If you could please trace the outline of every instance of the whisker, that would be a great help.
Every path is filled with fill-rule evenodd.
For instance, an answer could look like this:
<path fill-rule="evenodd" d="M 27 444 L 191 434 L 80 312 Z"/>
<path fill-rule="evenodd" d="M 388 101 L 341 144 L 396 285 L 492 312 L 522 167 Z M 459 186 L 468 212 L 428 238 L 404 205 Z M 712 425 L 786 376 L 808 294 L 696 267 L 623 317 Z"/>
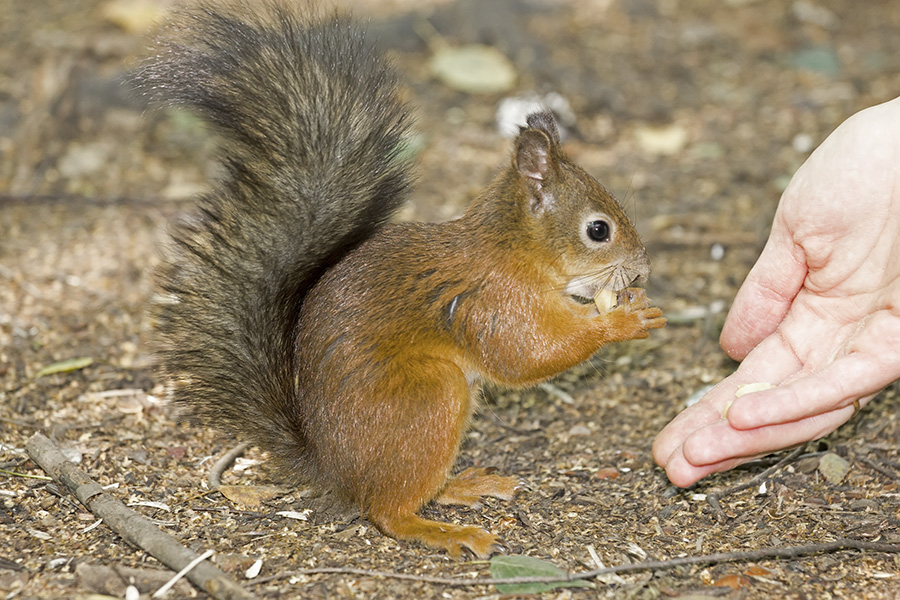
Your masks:
<path fill-rule="evenodd" d="M 614 264 L 604 266 L 594 271 L 582 274 L 575 277 L 570 281 L 553 291 L 564 291 L 570 284 L 581 285 L 588 284 L 602 280 L 604 285 L 608 284 L 619 266 Z"/>
<path fill-rule="evenodd" d="M 634 192 L 634 182 L 635 172 L 632 172 L 628 185 L 621 197 L 621 201 L 619 201 L 620 206 L 630 215 L 632 211 L 629 208 L 630 202 L 636 210 L 636 195 Z"/>
<path fill-rule="evenodd" d="M 589 285 L 596 283 L 600 283 L 599 287 L 607 287 L 611 281 L 613 281 L 616 276 L 617 267 L 611 266 L 603 270 L 580 275 L 572 279 L 571 283 L 578 286 Z"/>

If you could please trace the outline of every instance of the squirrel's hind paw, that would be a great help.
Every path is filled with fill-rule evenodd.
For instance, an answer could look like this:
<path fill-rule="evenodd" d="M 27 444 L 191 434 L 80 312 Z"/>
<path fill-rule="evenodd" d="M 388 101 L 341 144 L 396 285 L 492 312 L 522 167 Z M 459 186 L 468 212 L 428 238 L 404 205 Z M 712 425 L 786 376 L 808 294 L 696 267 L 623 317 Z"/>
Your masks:
<path fill-rule="evenodd" d="M 504 552 L 504 546 L 497 536 L 477 526 L 465 526 L 428 520 L 414 515 L 403 516 L 380 519 L 370 514 L 369 517 L 384 534 L 399 540 L 416 541 L 432 548 L 445 550 L 452 558 L 461 558 L 464 551 L 470 552 L 479 559 L 488 559 L 491 555 Z"/>
<path fill-rule="evenodd" d="M 494 474 L 495 468 L 468 468 L 452 479 L 447 484 L 434 499 L 435 503 L 449 505 L 461 505 L 476 508 L 481 506 L 481 498 L 487 496 L 493 497 L 504 500 L 511 500 L 519 490 L 530 489 L 528 483 L 513 477 L 507 477 Z"/>

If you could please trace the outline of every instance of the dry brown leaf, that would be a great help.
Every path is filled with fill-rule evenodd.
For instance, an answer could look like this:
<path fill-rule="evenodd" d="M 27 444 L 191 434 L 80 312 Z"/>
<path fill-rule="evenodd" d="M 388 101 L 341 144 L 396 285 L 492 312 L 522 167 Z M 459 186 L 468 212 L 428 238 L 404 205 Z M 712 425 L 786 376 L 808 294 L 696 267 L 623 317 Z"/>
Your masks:
<path fill-rule="evenodd" d="M 755 577 L 761 577 L 770 578 L 774 576 L 773 572 L 763 567 L 757 565 L 753 565 L 746 569 L 744 572 L 745 575 Z"/>
<path fill-rule="evenodd" d="M 611 467 L 603 468 L 597 471 L 594 477 L 598 479 L 605 479 L 612 480 L 616 479 L 619 475 L 618 469 Z"/>
<path fill-rule="evenodd" d="M 232 485 L 222 485 L 218 489 L 226 498 L 235 503 L 250 507 L 258 506 L 264 502 L 271 499 L 287 493 L 285 489 L 274 486 L 254 486 Z"/>
<path fill-rule="evenodd" d="M 753 583 L 749 578 L 742 575 L 732 574 L 733 575 L 728 575 L 718 579 L 711 585 L 718 587 L 728 587 L 734 590 L 739 590 L 749 586 Z"/>
<path fill-rule="evenodd" d="M 818 470 L 827 481 L 833 485 L 837 485 L 845 477 L 849 470 L 850 464 L 846 459 L 832 452 L 828 452 L 821 457 L 819 461 Z"/>

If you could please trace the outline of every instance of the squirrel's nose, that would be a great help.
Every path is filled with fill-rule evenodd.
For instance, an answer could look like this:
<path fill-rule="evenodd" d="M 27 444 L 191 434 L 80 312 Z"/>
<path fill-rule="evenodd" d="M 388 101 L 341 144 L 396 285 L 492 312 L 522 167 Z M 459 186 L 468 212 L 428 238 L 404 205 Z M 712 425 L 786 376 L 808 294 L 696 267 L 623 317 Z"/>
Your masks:
<path fill-rule="evenodd" d="M 629 274 L 633 276 L 632 284 L 640 280 L 646 280 L 650 273 L 650 263 L 648 255 L 646 251 L 642 246 L 639 250 L 628 264 Z"/>

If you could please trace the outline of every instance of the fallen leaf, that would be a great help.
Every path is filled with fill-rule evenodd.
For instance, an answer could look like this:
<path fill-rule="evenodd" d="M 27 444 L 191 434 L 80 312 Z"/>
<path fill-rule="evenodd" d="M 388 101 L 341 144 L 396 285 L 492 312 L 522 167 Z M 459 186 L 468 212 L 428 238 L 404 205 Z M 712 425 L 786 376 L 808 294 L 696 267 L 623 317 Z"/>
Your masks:
<path fill-rule="evenodd" d="M 797 472 L 802 473 L 811 473 L 817 469 L 819 465 L 820 460 L 820 456 L 814 456 L 812 457 L 808 457 L 800 460 L 794 465 Z"/>
<path fill-rule="evenodd" d="M 819 461 L 818 470 L 827 481 L 833 485 L 837 485 L 845 477 L 849 470 L 850 466 L 849 462 L 842 457 L 832 452 L 828 452 L 822 456 Z"/>
<path fill-rule="evenodd" d="M 35 377 L 36 379 L 47 375 L 74 371 L 89 367 L 93 362 L 92 357 L 83 357 L 65 360 L 53 363 L 39 370 Z"/>
<path fill-rule="evenodd" d="M 171 512 L 170 507 L 166 504 L 161 502 L 149 501 L 139 501 L 137 502 L 131 502 L 126 505 L 129 506 L 136 506 L 149 507 L 167 511 L 167 512 Z"/>
<path fill-rule="evenodd" d="M 250 568 L 247 569 L 245 573 L 245 578 L 249 579 L 253 579 L 257 577 L 261 571 L 263 563 L 262 559 L 257 559 Z"/>
<path fill-rule="evenodd" d="M 603 468 L 597 471 L 594 477 L 598 479 L 605 479 L 612 480 L 616 479 L 619 475 L 618 469 L 611 467 L 606 467 L 608 468 Z"/>
<path fill-rule="evenodd" d="M 742 575 L 733 574 L 720 578 L 711 584 L 716 587 L 728 587 L 734 590 L 739 590 L 752 584 L 752 581 L 748 578 Z"/>
<path fill-rule="evenodd" d="M 579 424 L 572 427 L 568 432 L 568 436 L 588 436 L 592 434 L 591 430 L 586 425 Z"/>
<path fill-rule="evenodd" d="M 281 495 L 285 494 L 287 490 L 274 486 L 254 486 L 232 485 L 221 485 L 217 490 L 234 503 L 250 507 L 258 506 L 263 502 Z"/>
<path fill-rule="evenodd" d="M 311 509 L 306 509 L 302 511 L 280 511 L 276 512 L 276 515 L 296 520 L 307 521 L 309 516 L 312 512 Z"/>
<path fill-rule="evenodd" d="M 568 573 L 552 563 L 536 558 L 520 555 L 509 555 L 505 556 L 495 556 L 490 559 L 491 578 L 498 579 L 516 577 L 564 577 Z M 495 586 L 501 594 L 537 594 L 563 587 L 595 587 L 590 583 L 583 580 L 572 580 L 548 583 L 531 583 L 499 584 Z"/>
<path fill-rule="evenodd" d="M 52 537 L 50 534 L 40 530 L 26 527 L 25 530 L 34 537 L 38 539 L 46 541 L 52 539 Z"/>
<path fill-rule="evenodd" d="M 753 565 L 746 569 L 744 572 L 745 575 L 755 577 L 761 577 L 770 578 L 774 576 L 773 572 L 763 567 L 757 565 Z"/>

